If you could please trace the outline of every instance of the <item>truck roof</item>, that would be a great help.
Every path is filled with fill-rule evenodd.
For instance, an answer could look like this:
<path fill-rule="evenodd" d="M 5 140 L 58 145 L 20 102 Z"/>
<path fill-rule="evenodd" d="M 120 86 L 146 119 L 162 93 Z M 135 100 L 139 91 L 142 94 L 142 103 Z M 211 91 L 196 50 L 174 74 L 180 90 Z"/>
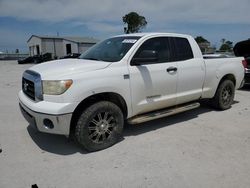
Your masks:
<path fill-rule="evenodd" d="M 115 36 L 115 37 L 128 36 L 136 36 L 140 37 L 155 36 L 161 36 L 161 35 L 165 36 L 180 37 L 188 38 L 192 36 L 186 34 L 172 33 L 156 32 L 143 32 L 145 33 L 140 33 L 124 34 Z"/>

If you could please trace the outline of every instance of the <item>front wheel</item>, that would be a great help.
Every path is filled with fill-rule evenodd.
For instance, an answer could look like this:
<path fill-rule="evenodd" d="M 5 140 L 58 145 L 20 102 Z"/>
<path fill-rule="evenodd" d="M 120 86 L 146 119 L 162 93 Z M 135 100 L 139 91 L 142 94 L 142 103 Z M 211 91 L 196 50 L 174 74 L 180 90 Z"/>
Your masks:
<path fill-rule="evenodd" d="M 89 107 L 85 110 L 83 112 L 80 116 L 77 122 L 75 133 L 76 140 L 88 151 L 95 151 L 104 149 L 109 147 L 117 143 L 122 135 L 124 121 L 122 112 L 120 108 L 115 104 L 111 102 L 106 101 L 102 101 L 94 104 Z"/>
<path fill-rule="evenodd" d="M 230 108 L 233 102 L 235 93 L 235 88 L 234 83 L 230 80 L 225 80 L 223 81 L 222 81 L 218 87 L 218 88 L 214 97 L 211 102 L 214 107 L 220 110 L 225 110 Z"/>

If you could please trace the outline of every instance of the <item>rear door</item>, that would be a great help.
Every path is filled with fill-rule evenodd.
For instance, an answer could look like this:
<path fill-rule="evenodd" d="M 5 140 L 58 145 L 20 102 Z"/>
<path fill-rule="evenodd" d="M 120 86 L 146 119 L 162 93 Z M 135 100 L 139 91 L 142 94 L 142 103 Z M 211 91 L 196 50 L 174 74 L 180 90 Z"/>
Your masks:
<path fill-rule="evenodd" d="M 188 102 L 199 99 L 201 97 L 202 93 L 202 89 L 204 81 L 205 75 L 205 67 L 204 60 L 200 58 L 195 58 L 189 41 L 187 38 L 175 37 L 170 38 L 171 44 L 174 48 L 175 56 L 175 60 L 177 64 L 178 71 L 177 92 L 177 104 L 180 104 Z"/>
<path fill-rule="evenodd" d="M 132 102 L 133 114 L 139 114 L 150 111 L 175 105 L 176 103 L 177 72 L 176 66 L 177 66 L 176 62 L 172 62 L 172 55 L 171 48 L 168 37 L 155 37 L 146 40 L 139 48 L 135 54 L 133 58 L 145 58 L 141 56 L 143 56 L 144 52 L 155 52 L 157 55 L 157 60 L 150 62 L 143 62 L 139 65 L 134 65 L 132 62 L 129 67 L 130 77 L 131 94 Z"/>

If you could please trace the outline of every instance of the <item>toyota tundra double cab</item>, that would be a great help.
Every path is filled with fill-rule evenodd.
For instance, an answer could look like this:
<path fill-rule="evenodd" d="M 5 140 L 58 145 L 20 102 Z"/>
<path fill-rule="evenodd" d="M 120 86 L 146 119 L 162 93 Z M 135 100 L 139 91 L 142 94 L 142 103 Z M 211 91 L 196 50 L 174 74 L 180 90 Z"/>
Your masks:
<path fill-rule="evenodd" d="M 89 151 L 95 151 L 107 148 L 118 142 L 122 136 L 124 121 L 133 124 L 137 124 L 174 114 L 199 107 L 201 99 L 209 99 L 215 108 L 225 110 L 230 108 L 234 99 L 235 90 L 242 86 L 244 75 L 243 58 L 239 57 L 235 58 L 204 59 L 198 45 L 192 37 L 188 35 L 169 33 L 139 33 L 115 36 L 107 39 L 97 44 L 84 53 L 77 59 L 64 59 L 52 61 L 34 66 L 25 71 L 22 78 L 22 89 L 19 93 L 19 102 L 21 111 L 28 122 L 42 132 L 65 135 L 73 135 L 83 148 Z"/>

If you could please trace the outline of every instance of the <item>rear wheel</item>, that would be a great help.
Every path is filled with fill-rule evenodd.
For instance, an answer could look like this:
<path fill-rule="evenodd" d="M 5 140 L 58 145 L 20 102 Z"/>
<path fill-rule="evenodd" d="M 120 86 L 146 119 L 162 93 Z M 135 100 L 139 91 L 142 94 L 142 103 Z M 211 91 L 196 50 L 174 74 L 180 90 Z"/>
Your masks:
<path fill-rule="evenodd" d="M 214 107 L 220 110 L 225 110 L 230 108 L 233 102 L 235 93 L 235 88 L 234 83 L 230 80 L 225 80 L 221 82 L 218 88 L 214 97 L 211 102 Z"/>
<path fill-rule="evenodd" d="M 124 121 L 123 118 L 123 114 L 121 110 L 118 106 L 113 103 L 105 101 L 101 101 L 94 104 L 89 107 L 85 110 L 83 112 L 80 116 L 77 122 L 75 133 L 76 139 L 86 150 L 91 151 L 95 151 L 107 148 L 117 143 L 122 135 Z"/>

